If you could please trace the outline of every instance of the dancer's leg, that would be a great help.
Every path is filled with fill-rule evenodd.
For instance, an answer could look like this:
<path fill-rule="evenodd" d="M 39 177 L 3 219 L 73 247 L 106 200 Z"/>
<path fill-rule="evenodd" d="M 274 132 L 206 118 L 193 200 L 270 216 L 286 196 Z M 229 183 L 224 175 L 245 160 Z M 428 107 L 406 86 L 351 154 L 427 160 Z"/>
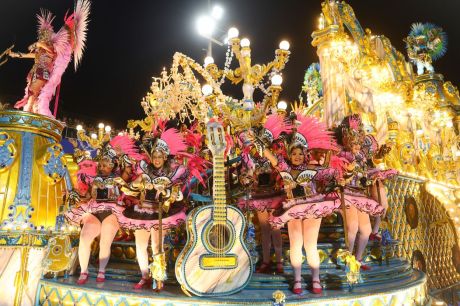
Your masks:
<path fill-rule="evenodd" d="M 320 281 L 319 274 L 320 261 L 319 254 L 317 248 L 317 243 L 319 231 L 321 223 L 321 218 L 317 219 L 307 219 L 303 220 L 303 242 L 304 248 L 306 252 L 307 257 L 307 261 L 310 267 L 313 281 Z M 316 283 L 313 283 L 313 288 L 320 288 L 320 285 Z"/>
<path fill-rule="evenodd" d="M 371 194 L 372 198 L 376 201 L 379 201 L 379 196 L 378 191 L 379 189 L 380 195 L 380 203 L 385 209 L 385 215 L 388 208 L 388 201 L 385 187 L 382 181 L 378 183 L 379 187 L 380 188 L 377 188 L 377 184 L 372 185 L 371 188 Z M 381 222 L 382 217 L 379 216 L 374 218 L 374 224 L 372 228 L 372 232 L 373 234 L 377 234 L 379 230 Z"/>
<path fill-rule="evenodd" d="M 111 246 L 115 236 L 119 228 L 119 225 L 116 216 L 112 214 L 104 219 L 102 223 L 101 230 L 100 246 L 99 255 L 99 271 L 104 272 L 110 257 L 111 250 Z"/>
<path fill-rule="evenodd" d="M 290 259 L 291 265 L 294 271 L 294 279 L 296 283 L 294 285 L 294 289 L 300 288 L 301 275 L 302 255 L 302 247 L 303 243 L 302 234 L 303 236 L 302 229 L 302 220 L 295 219 L 288 222 L 288 229 L 290 245 Z"/>
<path fill-rule="evenodd" d="M 151 232 L 151 238 L 152 254 L 155 255 L 159 253 L 159 233 L 156 229 L 155 231 L 152 227 Z M 164 238 L 166 234 L 166 230 L 163 230 L 162 233 L 162 240 L 164 243 Z"/>
<path fill-rule="evenodd" d="M 269 222 L 268 223 L 269 213 L 266 211 L 257 211 L 257 215 L 260 227 L 261 233 L 262 251 L 262 255 L 263 263 L 269 264 L 271 261 L 270 255 L 271 245 L 271 228 Z"/>
<path fill-rule="evenodd" d="M 137 258 L 140 270 L 143 278 L 148 278 L 149 274 L 148 265 L 148 252 L 147 250 L 149 242 L 150 235 L 149 231 L 142 229 L 138 230 L 136 230 L 134 234 L 135 235 L 136 251 Z"/>
<path fill-rule="evenodd" d="M 79 251 L 78 252 L 79 260 L 81 271 L 81 273 L 88 273 L 88 267 L 91 250 L 91 245 L 94 239 L 100 234 L 101 228 L 101 224 L 99 220 L 95 216 L 91 214 L 85 214 L 82 220 L 83 226 L 80 233 Z"/>
<path fill-rule="evenodd" d="M 358 220 L 359 226 L 359 236 L 358 243 L 356 251 L 356 259 L 358 260 L 362 260 L 363 254 L 368 242 L 370 233 L 371 233 L 371 226 L 370 222 L 369 215 L 360 211 L 357 211 Z"/>
<path fill-rule="evenodd" d="M 348 250 L 352 253 L 353 251 L 356 238 L 358 230 L 358 211 L 353 205 L 349 205 L 351 206 L 345 210 L 346 216 L 346 221 L 347 237 L 346 237 L 348 244 Z"/>

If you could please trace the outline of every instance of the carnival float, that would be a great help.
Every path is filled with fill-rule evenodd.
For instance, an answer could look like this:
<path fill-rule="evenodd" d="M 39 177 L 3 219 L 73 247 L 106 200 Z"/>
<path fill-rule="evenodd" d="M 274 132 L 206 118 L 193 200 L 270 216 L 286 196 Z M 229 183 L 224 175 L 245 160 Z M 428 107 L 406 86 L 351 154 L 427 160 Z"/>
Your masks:
<path fill-rule="evenodd" d="M 28 76 L 25 96 L 13 108 L 0 111 L 0 305 L 430 305 L 458 304 L 457 290 L 460 279 L 460 146 L 460 97 L 457 87 L 435 71 L 433 62 L 446 52 L 447 37 L 438 25 L 414 22 L 405 41 L 407 57 L 392 46 L 389 38 L 362 27 L 348 2 L 324 1 L 318 9 L 320 23 L 310 36 L 320 61 L 308 67 L 298 100 L 288 105 L 278 99 L 284 85 L 282 73 L 290 57 L 289 42 L 281 41 L 271 62 L 253 64 L 251 43 L 234 28 L 229 29 L 225 62 L 221 67 L 209 57 L 203 65 L 182 53 L 174 54 L 171 65 L 156 76 L 140 105 L 146 117 L 127 121 L 126 129 L 118 133 L 101 123 L 94 132 L 78 124 L 74 137 L 61 137 L 67 123 L 56 120 L 57 98 L 51 113 L 50 102 L 59 92 L 60 78 L 72 60 L 76 69 L 83 55 L 90 12 L 90 0 L 77 0 L 73 12 L 65 16 L 63 26 L 55 32 L 52 25 L 55 16 L 44 10 L 38 16 L 38 39 L 25 54 L 9 48 L 0 56 L 0 66 L 11 58 L 34 58 L 34 64 Z M 239 89 L 240 94 L 226 94 L 224 83 Z"/>

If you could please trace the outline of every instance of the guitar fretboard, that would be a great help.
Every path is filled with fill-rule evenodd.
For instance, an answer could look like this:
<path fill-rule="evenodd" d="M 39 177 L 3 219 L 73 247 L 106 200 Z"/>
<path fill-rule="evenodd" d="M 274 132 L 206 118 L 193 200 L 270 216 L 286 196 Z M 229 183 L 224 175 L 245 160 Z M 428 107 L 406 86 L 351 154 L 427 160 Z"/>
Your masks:
<path fill-rule="evenodd" d="M 213 199 L 214 203 L 213 218 L 215 224 L 226 224 L 226 200 L 225 174 L 224 157 L 222 156 L 213 156 L 213 165 L 214 169 L 213 178 Z"/>

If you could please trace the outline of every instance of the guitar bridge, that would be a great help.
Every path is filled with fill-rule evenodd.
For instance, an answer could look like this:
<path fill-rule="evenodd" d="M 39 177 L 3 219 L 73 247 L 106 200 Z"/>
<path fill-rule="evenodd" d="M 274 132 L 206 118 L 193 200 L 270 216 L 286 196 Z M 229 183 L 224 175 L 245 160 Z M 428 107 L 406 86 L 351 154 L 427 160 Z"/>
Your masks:
<path fill-rule="evenodd" d="M 209 254 L 205 254 L 200 257 L 200 266 L 204 269 L 232 269 L 237 267 L 237 256 L 235 255 L 221 255 Z"/>

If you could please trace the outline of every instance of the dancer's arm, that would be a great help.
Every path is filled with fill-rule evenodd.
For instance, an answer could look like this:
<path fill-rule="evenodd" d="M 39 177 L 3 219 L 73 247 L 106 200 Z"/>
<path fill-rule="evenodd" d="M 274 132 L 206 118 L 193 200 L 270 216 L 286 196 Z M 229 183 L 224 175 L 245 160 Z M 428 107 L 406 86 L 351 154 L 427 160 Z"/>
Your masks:
<path fill-rule="evenodd" d="M 35 57 L 35 53 L 30 53 L 14 52 L 9 52 L 8 55 L 13 58 L 25 58 L 34 59 Z"/>

